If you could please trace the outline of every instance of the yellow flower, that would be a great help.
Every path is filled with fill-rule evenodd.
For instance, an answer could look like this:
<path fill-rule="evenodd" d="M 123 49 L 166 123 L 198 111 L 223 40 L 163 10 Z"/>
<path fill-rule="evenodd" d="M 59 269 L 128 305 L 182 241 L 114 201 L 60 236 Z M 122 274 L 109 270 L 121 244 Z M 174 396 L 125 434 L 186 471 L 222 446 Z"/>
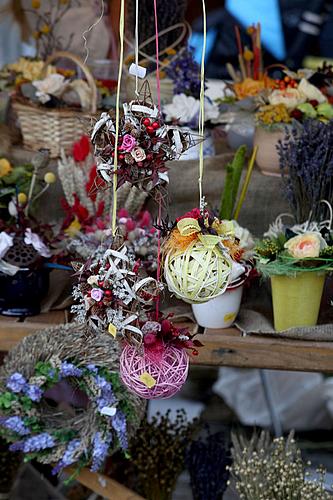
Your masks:
<path fill-rule="evenodd" d="M 328 245 L 319 233 L 312 232 L 308 232 L 294 237 L 290 239 L 286 242 L 284 246 L 288 251 L 291 256 L 298 259 L 315 257 L 319 257 L 320 251 Z"/>
<path fill-rule="evenodd" d="M 81 225 L 77 217 L 75 217 L 75 218 L 72 222 L 68 227 L 68 228 L 63 231 L 68 235 L 68 236 L 73 237 L 80 231 L 81 227 Z"/>
<path fill-rule="evenodd" d="M 12 167 L 10 163 L 7 159 L 3 158 L 1 158 L 0 161 L 0 178 L 1 178 L 7 175 L 12 171 Z"/>
<path fill-rule="evenodd" d="M 40 0 L 32 0 L 31 3 L 32 8 L 35 9 L 39 9 L 41 4 Z"/>
<path fill-rule="evenodd" d="M 25 205 L 25 202 L 26 204 L 28 197 L 27 199 L 27 195 L 23 192 L 20 192 L 17 197 L 19 205 Z"/>
<path fill-rule="evenodd" d="M 47 172 L 44 177 L 44 179 L 45 183 L 50 184 L 52 184 L 56 182 L 56 177 L 54 173 L 52 172 Z"/>
<path fill-rule="evenodd" d="M 45 24 L 40 28 L 40 32 L 44 34 L 48 34 L 51 30 L 51 29 L 50 25 L 46 24 Z"/>
<path fill-rule="evenodd" d="M 176 55 L 176 50 L 172 48 L 167 48 L 166 50 L 166 54 L 169 55 Z"/>
<path fill-rule="evenodd" d="M 248 49 L 245 49 L 243 55 L 244 59 L 249 62 L 249 61 L 253 60 L 253 56 L 254 56 L 252 51 Z"/>
<path fill-rule="evenodd" d="M 34 31 L 32 36 L 33 36 L 34 39 L 38 40 L 40 38 L 41 34 L 39 31 Z"/>

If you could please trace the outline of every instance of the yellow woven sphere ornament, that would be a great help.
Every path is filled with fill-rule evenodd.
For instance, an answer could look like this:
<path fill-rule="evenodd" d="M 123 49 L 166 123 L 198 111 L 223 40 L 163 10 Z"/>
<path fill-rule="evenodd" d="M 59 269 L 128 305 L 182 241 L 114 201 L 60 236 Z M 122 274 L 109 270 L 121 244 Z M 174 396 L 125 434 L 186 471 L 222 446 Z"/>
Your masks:
<path fill-rule="evenodd" d="M 165 255 L 164 268 L 164 276 L 170 292 L 175 294 L 177 298 L 179 298 L 189 303 L 202 303 L 221 295 L 226 289 L 230 282 L 232 267 L 232 261 L 229 255 L 223 251 L 221 244 L 221 238 L 217 236 L 205 235 L 199 235 L 198 239 L 195 240 L 183 251 L 176 252 L 170 251 Z"/>

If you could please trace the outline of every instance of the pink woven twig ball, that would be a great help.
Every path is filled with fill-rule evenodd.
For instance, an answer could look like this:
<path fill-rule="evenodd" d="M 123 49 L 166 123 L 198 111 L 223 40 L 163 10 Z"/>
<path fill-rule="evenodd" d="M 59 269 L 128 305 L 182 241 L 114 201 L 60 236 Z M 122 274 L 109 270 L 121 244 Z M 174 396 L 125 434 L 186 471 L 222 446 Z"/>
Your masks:
<path fill-rule="evenodd" d="M 141 353 L 134 347 L 130 345 L 126 345 L 123 349 L 120 359 L 120 372 L 121 378 L 125 386 L 132 392 L 145 399 L 164 399 L 169 398 L 176 394 L 181 388 L 187 379 L 189 364 L 189 357 L 187 353 L 184 349 L 180 349 L 171 345 L 166 347 L 160 362 L 156 363 Z M 144 374 L 149 374 L 156 382 L 154 386 L 150 388 L 139 378 Z"/>

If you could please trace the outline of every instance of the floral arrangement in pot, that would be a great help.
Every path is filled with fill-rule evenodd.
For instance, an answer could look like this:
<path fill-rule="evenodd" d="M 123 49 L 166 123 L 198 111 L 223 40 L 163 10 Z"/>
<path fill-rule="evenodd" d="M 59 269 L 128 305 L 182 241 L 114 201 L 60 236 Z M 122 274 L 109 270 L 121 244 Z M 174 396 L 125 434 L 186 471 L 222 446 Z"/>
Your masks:
<path fill-rule="evenodd" d="M 260 272 L 271 279 L 274 320 L 275 329 L 279 331 L 292 327 L 307 326 L 314 326 L 317 322 L 321 299 L 326 275 L 333 269 L 332 234 L 332 210 L 333 194 L 329 180 L 332 174 L 332 121 L 326 124 L 316 120 L 307 120 L 300 131 L 295 127 L 279 145 L 280 164 L 285 185 L 285 189 L 292 211 L 291 217 L 294 221 L 288 225 L 284 224 L 281 215 L 270 228 L 256 248 L 258 259 L 257 266 Z M 330 215 L 327 220 L 327 209 Z"/>
<path fill-rule="evenodd" d="M 43 268 L 43 263 L 52 256 L 51 247 L 54 237 L 52 229 L 49 225 L 41 225 L 33 215 L 33 208 L 36 202 L 48 189 L 56 179 L 52 172 L 46 172 L 43 181 L 40 177 L 41 171 L 46 168 L 49 158 L 47 151 L 42 150 L 32 158 L 32 170 L 28 169 L 22 174 L 22 167 L 12 167 L 7 160 L 2 159 L 2 167 L 7 166 L 7 173 L 0 180 L 0 193 L 3 200 L 7 200 L 8 206 L 2 210 L 3 215 L 0 221 L 0 278 L 1 286 L 0 309 L 1 314 L 12 315 L 31 315 L 38 314 L 40 307 L 40 301 L 48 291 L 48 271 Z M 31 294 L 32 288 L 36 293 Z"/>
<path fill-rule="evenodd" d="M 241 176 L 245 161 L 246 147 L 242 146 L 238 151 L 233 160 L 228 166 L 225 187 L 222 197 L 219 218 L 205 208 L 201 210 L 197 208 L 176 219 L 175 224 L 165 228 L 167 233 L 162 248 L 163 256 L 164 276 L 169 289 L 176 297 L 192 304 L 193 312 L 198 323 L 202 326 L 214 328 L 230 326 L 234 321 L 238 313 L 241 301 L 243 286 L 251 270 L 250 261 L 250 256 L 251 239 L 249 233 L 242 229 L 233 218 L 237 218 L 245 196 L 253 167 L 255 155 L 252 155 L 237 206 L 236 204 Z"/>
<path fill-rule="evenodd" d="M 259 146 L 257 158 L 257 163 L 263 173 L 271 175 L 279 175 L 279 161 L 276 146 L 278 141 L 284 137 L 286 130 L 293 124 L 301 126 L 309 118 L 326 122 L 333 118 L 333 107 L 328 94 L 328 88 L 319 84 L 324 80 L 317 77 L 317 73 L 301 70 L 295 73 L 284 70 L 285 76 L 275 81 L 275 87 L 261 96 L 261 104 L 256 113 L 256 124 L 255 143 Z"/>
<path fill-rule="evenodd" d="M 246 39 L 242 39 L 239 27 L 235 25 L 235 30 L 238 55 L 239 69 L 235 69 L 229 62 L 226 66 L 231 78 L 231 82 L 227 82 L 224 89 L 222 98 L 218 100 L 220 111 L 220 120 L 224 125 L 227 135 L 227 139 L 229 146 L 236 150 L 240 145 L 245 144 L 251 149 L 253 146 L 253 140 L 255 128 L 254 117 L 254 113 L 257 107 L 257 97 L 267 90 L 274 86 L 274 82 L 263 69 L 263 61 L 261 45 L 261 28 L 260 23 L 248 27 L 246 31 Z"/>

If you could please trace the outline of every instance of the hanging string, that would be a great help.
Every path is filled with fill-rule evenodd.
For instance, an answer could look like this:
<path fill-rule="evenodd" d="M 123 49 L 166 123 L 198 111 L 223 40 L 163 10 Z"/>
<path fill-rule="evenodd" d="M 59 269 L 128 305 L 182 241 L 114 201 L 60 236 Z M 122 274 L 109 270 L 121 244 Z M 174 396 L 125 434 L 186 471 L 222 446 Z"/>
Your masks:
<path fill-rule="evenodd" d="M 136 67 L 135 82 L 135 93 L 137 97 L 139 97 L 138 86 L 138 76 L 139 56 L 139 0 L 136 0 L 135 7 L 135 63 Z"/>
<path fill-rule="evenodd" d="M 155 23 L 156 57 L 156 78 L 157 90 L 158 108 L 160 112 L 161 110 L 160 82 L 159 61 L 159 35 L 158 28 L 157 5 L 157 0 L 154 0 L 154 17 Z M 158 229 L 158 241 L 157 264 L 157 280 L 158 284 L 160 283 L 161 273 L 161 233 Z M 162 207 L 162 196 L 160 192 L 158 192 L 158 218 L 157 223 L 159 227 L 161 225 Z M 158 293 L 156 301 L 156 320 L 158 320 L 159 316 L 160 300 L 160 296 Z"/>
<path fill-rule="evenodd" d="M 159 111 L 161 108 L 160 85 L 159 62 L 159 35 L 158 28 L 157 7 L 157 0 L 154 0 L 154 8 L 155 28 L 156 49 L 156 77 L 157 89 L 158 105 Z"/>
<path fill-rule="evenodd" d="M 203 156 L 204 140 L 204 117 L 205 81 L 205 63 L 206 41 L 206 11 L 205 0 L 202 0 L 203 22 L 203 44 L 201 60 L 201 72 L 200 99 L 199 122 L 198 132 L 202 139 L 201 139 L 199 151 L 199 177 L 198 181 L 199 187 L 199 205 L 200 209 L 204 208 L 203 184 L 204 160 Z"/>
<path fill-rule="evenodd" d="M 101 13 L 99 18 L 87 29 L 82 33 L 82 37 L 84 41 L 84 48 L 86 52 L 85 58 L 82 64 L 86 64 L 89 57 L 89 49 L 86 35 L 96 27 L 102 20 L 104 16 L 105 10 L 104 0 L 101 0 Z"/>
<path fill-rule="evenodd" d="M 116 229 L 117 203 L 117 178 L 118 154 L 119 124 L 120 118 L 120 112 L 119 108 L 120 102 L 120 96 L 122 73 L 123 69 L 124 49 L 124 6 L 125 0 L 121 0 L 120 12 L 119 25 L 120 49 L 119 62 L 118 77 L 116 99 L 116 112 L 115 135 L 114 165 L 113 180 L 113 193 L 112 216 L 112 234 L 115 235 Z"/>

